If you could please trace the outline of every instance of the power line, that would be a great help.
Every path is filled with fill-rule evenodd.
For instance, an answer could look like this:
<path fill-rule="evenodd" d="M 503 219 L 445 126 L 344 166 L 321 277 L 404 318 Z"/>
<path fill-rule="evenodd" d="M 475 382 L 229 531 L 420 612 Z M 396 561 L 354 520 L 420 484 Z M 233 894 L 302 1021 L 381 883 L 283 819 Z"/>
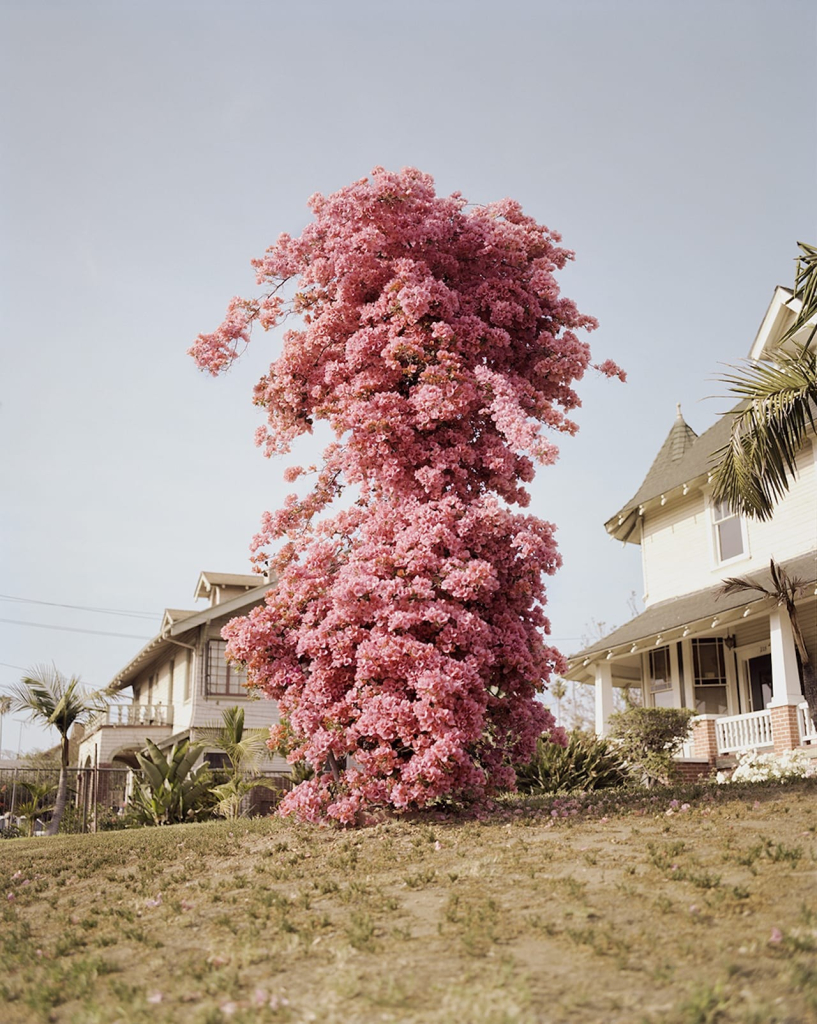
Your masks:
<path fill-rule="evenodd" d="M 136 639 L 143 640 L 147 640 L 151 638 L 143 635 L 126 634 L 104 631 L 84 629 L 80 628 L 55 625 L 0 618 L 0 622 L 63 631 L 87 634 Z"/>
<path fill-rule="evenodd" d="M 156 620 L 156 614 L 152 613 L 94 607 L 60 603 L 34 599 L 30 599 L 0 594 L 0 600 L 4 600 L 16 602 L 87 611 L 98 613 L 131 617 L 150 619 Z"/>

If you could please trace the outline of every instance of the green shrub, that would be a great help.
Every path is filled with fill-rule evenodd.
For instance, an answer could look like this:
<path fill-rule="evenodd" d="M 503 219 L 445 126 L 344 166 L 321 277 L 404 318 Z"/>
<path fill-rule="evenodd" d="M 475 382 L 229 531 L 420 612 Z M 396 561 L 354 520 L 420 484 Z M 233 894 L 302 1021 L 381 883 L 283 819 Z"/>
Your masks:
<path fill-rule="evenodd" d="M 199 744 L 190 745 L 187 739 L 173 746 L 167 756 L 151 740 L 146 739 L 147 755 L 136 754 L 144 778 L 135 782 L 132 799 L 133 816 L 142 824 L 159 825 L 193 820 L 210 810 L 214 799 L 210 790 L 212 778 L 206 762 L 193 769 L 204 748 Z"/>
<path fill-rule="evenodd" d="M 580 731 L 575 731 L 570 734 L 567 746 L 563 747 L 542 736 L 537 742 L 536 754 L 530 763 L 517 770 L 518 787 L 522 792 L 535 793 L 575 792 L 623 785 L 628 780 L 628 774 L 621 757 L 605 740 Z"/>
<path fill-rule="evenodd" d="M 675 773 L 674 755 L 679 751 L 689 732 L 690 721 L 695 715 L 694 710 L 683 708 L 651 708 L 634 706 L 610 715 L 610 739 L 617 741 L 620 754 L 638 773 L 647 786 L 657 782 L 667 784 L 671 782 Z"/>

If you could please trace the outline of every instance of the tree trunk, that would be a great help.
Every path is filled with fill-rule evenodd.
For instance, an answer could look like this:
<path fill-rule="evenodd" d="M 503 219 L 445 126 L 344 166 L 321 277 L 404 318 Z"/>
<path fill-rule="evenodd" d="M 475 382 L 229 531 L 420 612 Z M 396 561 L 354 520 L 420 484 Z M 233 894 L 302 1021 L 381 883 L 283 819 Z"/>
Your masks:
<path fill-rule="evenodd" d="M 67 801 L 67 772 L 69 752 L 69 743 L 68 736 L 64 735 L 62 744 L 60 772 L 57 795 L 51 820 L 46 831 L 46 836 L 52 836 L 57 834 L 62 817 L 64 813 Z"/>
<path fill-rule="evenodd" d="M 803 691 L 809 710 L 810 717 L 817 730 L 817 681 L 814 666 L 810 659 L 800 627 L 794 602 L 791 600 L 786 602 L 786 606 L 789 616 L 796 648 L 800 659 L 802 674 Z"/>

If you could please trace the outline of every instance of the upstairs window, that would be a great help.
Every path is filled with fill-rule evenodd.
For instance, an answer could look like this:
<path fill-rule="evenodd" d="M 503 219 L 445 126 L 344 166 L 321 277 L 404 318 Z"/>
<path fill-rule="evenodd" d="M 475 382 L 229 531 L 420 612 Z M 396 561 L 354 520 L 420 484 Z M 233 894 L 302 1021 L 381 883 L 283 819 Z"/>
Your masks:
<path fill-rule="evenodd" d="M 219 696 L 224 695 L 240 697 L 247 697 L 247 692 L 244 686 L 246 679 L 246 672 L 235 665 L 228 663 L 225 658 L 226 642 L 222 640 L 209 640 L 207 648 L 206 668 L 205 677 L 205 695 L 210 696 Z"/>
<path fill-rule="evenodd" d="M 744 547 L 743 528 L 740 515 L 732 509 L 728 502 L 721 502 L 712 506 L 715 540 L 716 557 L 719 562 L 725 562 L 744 554 Z"/>

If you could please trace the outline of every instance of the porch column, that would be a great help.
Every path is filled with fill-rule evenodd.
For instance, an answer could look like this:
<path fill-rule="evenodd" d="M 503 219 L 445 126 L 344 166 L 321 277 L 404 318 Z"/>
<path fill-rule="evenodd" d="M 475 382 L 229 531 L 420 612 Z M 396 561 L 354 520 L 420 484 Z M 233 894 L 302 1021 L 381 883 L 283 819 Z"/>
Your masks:
<path fill-rule="evenodd" d="M 772 699 L 770 703 L 772 734 L 775 754 L 797 748 L 800 744 L 799 726 L 797 716 L 797 706 L 803 699 L 800 685 L 796 651 L 790 620 L 784 608 L 777 607 L 770 613 L 770 642 L 772 666 Z"/>
<path fill-rule="evenodd" d="M 785 609 L 777 607 L 770 613 L 770 640 L 773 686 L 771 706 L 798 705 L 804 699 L 801 691 L 795 645 L 790 621 Z"/>
<path fill-rule="evenodd" d="M 595 731 L 598 736 L 606 736 L 609 731 L 609 715 L 614 711 L 613 697 L 612 666 L 610 662 L 605 659 L 594 666 L 595 676 L 595 716 L 596 720 Z"/>

